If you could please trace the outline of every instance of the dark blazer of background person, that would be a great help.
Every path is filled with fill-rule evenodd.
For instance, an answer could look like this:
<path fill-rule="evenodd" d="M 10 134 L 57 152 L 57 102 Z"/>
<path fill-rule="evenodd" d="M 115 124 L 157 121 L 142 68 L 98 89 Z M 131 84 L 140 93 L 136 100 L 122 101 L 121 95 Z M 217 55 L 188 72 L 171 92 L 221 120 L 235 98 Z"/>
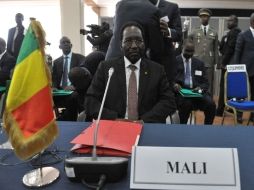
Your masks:
<path fill-rule="evenodd" d="M 175 57 L 176 56 L 175 51 L 173 44 L 173 42 L 181 42 L 182 40 L 182 30 L 180 12 L 178 5 L 174 3 L 163 0 L 160 0 L 159 6 L 158 6 L 160 13 L 160 18 L 167 16 L 169 20 L 168 23 L 168 29 L 169 27 L 171 33 L 171 37 L 164 37 L 163 44 L 164 49 L 163 49 L 162 53 L 161 58 L 158 62 L 164 65 L 168 80 L 169 80 L 170 84 L 173 82 L 176 70 L 177 65 Z"/>
<path fill-rule="evenodd" d="M 179 113 L 180 121 L 180 123 L 185 124 L 187 123 L 190 114 L 192 110 L 194 110 L 198 109 L 204 111 L 205 116 L 205 120 L 204 123 L 207 124 L 212 124 L 214 119 L 215 115 L 216 106 L 210 95 L 208 91 L 209 86 L 205 67 L 203 62 L 197 59 L 192 57 L 191 60 L 191 73 L 193 85 L 193 89 L 200 87 L 203 92 L 203 96 L 199 98 L 187 98 L 183 97 L 178 93 L 177 92 L 176 100 Z M 183 87 L 186 87 L 184 86 L 185 70 L 182 55 L 178 55 L 176 59 L 177 59 L 177 73 L 175 81 Z M 199 74 L 196 73 L 199 72 Z"/>
<path fill-rule="evenodd" d="M 129 21 L 133 21 L 137 22 L 142 25 L 145 31 L 145 38 L 146 46 L 150 51 L 151 59 L 157 62 L 160 60 L 160 55 L 163 49 L 163 38 L 160 29 L 159 21 L 160 17 L 160 13 L 158 9 L 151 3 L 147 0 L 123 0 L 118 2 L 116 6 L 116 10 L 114 20 L 114 26 L 113 33 L 106 56 L 106 60 L 122 56 L 122 52 L 119 47 L 120 43 L 120 32 L 123 25 Z"/>
<path fill-rule="evenodd" d="M 14 52 L 12 51 L 12 47 L 14 38 L 15 30 L 16 32 L 16 27 L 11 28 L 11 30 L 10 28 L 8 34 L 7 47 L 7 51 L 16 58 L 17 58 L 23 41 L 24 37 L 24 27 L 22 26 L 20 26 L 19 30 L 14 42 Z"/>
<path fill-rule="evenodd" d="M 224 69 L 228 64 L 233 64 L 234 62 L 234 55 L 236 42 L 238 35 L 241 31 L 238 27 L 236 27 L 232 29 L 224 36 L 223 37 L 219 47 L 220 53 L 222 54 L 221 65 Z"/>
<path fill-rule="evenodd" d="M 7 52 L 5 52 L 5 53 L 0 60 L 0 86 L 5 86 L 6 84 L 6 80 L 9 80 L 10 78 L 10 74 L 11 70 L 15 67 L 16 61 L 16 59 Z"/>
<path fill-rule="evenodd" d="M 199 87 L 204 91 L 202 92 L 206 93 L 208 89 L 208 81 L 206 71 L 203 62 L 193 57 L 191 59 L 192 62 L 191 67 L 191 72 L 193 88 Z M 177 70 L 175 78 L 175 83 L 177 83 L 181 85 L 182 87 L 186 88 L 184 85 L 185 74 L 185 70 L 184 63 L 182 57 L 182 55 L 180 55 L 176 57 L 177 63 Z M 196 75 L 195 73 L 196 71 L 200 71 L 202 72 L 201 75 Z"/>
<path fill-rule="evenodd" d="M 175 105 L 175 101 L 173 93 L 170 89 L 167 81 L 164 69 L 162 66 L 147 59 L 143 58 L 141 62 L 140 69 L 139 87 L 138 98 L 138 109 L 139 119 L 145 122 L 161 123 L 165 123 L 166 117 L 174 112 L 176 108 Z M 114 72 L 111 79 L 102 114 L 102 119 L 111 119 L 124 118 L 126 110 L 126 83 L 124 59 L 122 57 L 117 59 L 109 60 L 101 63 L 87 92 L 85 107 L 87 114 L 88 120 L 95 118 L 97 118 L 102 99 L 106 84 L 105 81 L 107 81 L 109 68 L 114 67 Z"/>
<path fill-rule="evenodd" d="M 250 29 L 247 30 L 239 34 L 237 40 L 235 50 L 235 64 L 245 64 L 246 66 L 249 77 L 250 77 L 254 76 L 254 38 L 252 33 Z"/>
<path fill-rule="evenodd" d="M 60 88 L 62 77 L 63 71 L 64 57 L 62 56 L 55 60 L 53 64 L 53 68 L 52 77 L 53 87 L 58 88 Z M 71 69 L 71 68 L 80 66 L 81 64 L 85 62 L 85 57 L 83 55 L 75 53 L 72 52 L 72 54 L 70 66 L 70 71 Z"/>

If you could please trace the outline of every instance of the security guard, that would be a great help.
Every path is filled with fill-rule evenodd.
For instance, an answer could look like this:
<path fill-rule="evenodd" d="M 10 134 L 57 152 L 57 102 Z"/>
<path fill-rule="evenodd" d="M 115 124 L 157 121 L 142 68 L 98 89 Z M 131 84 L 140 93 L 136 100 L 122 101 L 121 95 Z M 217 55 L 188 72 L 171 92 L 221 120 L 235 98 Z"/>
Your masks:
<path fill-rule="evenodd" d="M 216 31 L 209 25 L 209 21 L 212 14 L 212 13 L 209 9 L 203 8 L 198 11 L 198 16 L 200 17 L 201 25 L 201 26 L 194 29 L 192 33 L 188 37 L 193 40 L 195 47 L 195 52 L 194 56 L 204 62 L 206 67 L 209 85 L 209 91 L 213 96 L 213 91 L 214 71 L 214 67 L 218 62 L 218 35 Z"/>

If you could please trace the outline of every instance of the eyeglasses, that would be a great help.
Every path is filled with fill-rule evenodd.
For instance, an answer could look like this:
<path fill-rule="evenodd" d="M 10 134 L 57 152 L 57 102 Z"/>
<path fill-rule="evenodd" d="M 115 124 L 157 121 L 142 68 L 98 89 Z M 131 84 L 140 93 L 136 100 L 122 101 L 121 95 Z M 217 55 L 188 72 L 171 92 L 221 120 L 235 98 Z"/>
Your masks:
<path fill-rule="evenodd" d="M 138 46 L 142 44 L 144 41 L 141 39 L 127 39 L 123 41 L 123 43 L 129 46 L 131 46 L 133 42 Z"/>

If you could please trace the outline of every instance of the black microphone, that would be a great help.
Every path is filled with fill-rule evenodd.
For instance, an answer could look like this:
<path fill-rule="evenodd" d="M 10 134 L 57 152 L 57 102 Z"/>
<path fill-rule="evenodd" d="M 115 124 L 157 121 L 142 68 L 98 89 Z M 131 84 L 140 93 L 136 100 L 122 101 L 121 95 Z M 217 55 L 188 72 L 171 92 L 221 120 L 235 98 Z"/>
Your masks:
<path fill-rule="evenodd" d="M 119 180 L 126 175 L 127 171 L 128 163 L 128 158 L 122 157 L 97 157 L 96 149 L 99 124 L 106 96 L 111 78 L 114 72 L 114 68 L 112 66 L 108 72 L 108 79 L 103 97 L 95 127 L 94 138 L 93 148 L 92 153 L 92 157 L 73 157 L 65 159 L 65 171 L 68 178 L 75 181 L 80 180 L 89 187 L 90 185 L 86 182 L 100 182 L 97 184 L 104 184 L 104 181 L 111 182 L 115 182 Z"/>

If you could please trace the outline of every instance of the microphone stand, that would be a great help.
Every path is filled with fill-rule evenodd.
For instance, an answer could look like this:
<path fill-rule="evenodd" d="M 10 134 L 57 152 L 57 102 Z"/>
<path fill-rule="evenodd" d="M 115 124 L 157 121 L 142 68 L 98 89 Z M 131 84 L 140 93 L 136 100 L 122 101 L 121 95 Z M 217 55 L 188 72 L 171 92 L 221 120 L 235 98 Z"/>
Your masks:
<path fill-rule="evenodd" d="M 109 74 L 108 79 L 105 90 L 104 94 L 100 108 L 97 120 L 96 121 L 94 136 L 94 141 L 93 145 L 92 156 L 93 160 L 97 160 L 97 151 L 96 149 L 98 132 L 99 124 L 99 120 L 100 122 L 102 112 L 104 105 L 106 97 L 106 96 L 108 89 L 112 74 L 113 74 L 114 70 L 112 67 L 111 67 L 108 72 Z"/>
<path fill-rule="evenodd" d="M 65 159 L 65 171 L 68 178 L 73 181 L 80 181 L 88 187 L 92 186 L 86 182 L 98 183 L 97 187 L 99 188 L 102 187 L 105 181 L 111 182 L 115 182 L 119 180 L 126 174 L 128 165 L 128 158 L 120 157 L 97 157 L 97 151 L 96 151 L 98 131 L 100 121 L 102 112 L 106 97 L 111 77 L 113 74 L 115 68 L 111 67 L 108 72 L 108 79 L 103 97 L 97 120 L 96 121 L 95 125 L 93 149 L 92 150 L 92 157 L 73 157 Z"/>

